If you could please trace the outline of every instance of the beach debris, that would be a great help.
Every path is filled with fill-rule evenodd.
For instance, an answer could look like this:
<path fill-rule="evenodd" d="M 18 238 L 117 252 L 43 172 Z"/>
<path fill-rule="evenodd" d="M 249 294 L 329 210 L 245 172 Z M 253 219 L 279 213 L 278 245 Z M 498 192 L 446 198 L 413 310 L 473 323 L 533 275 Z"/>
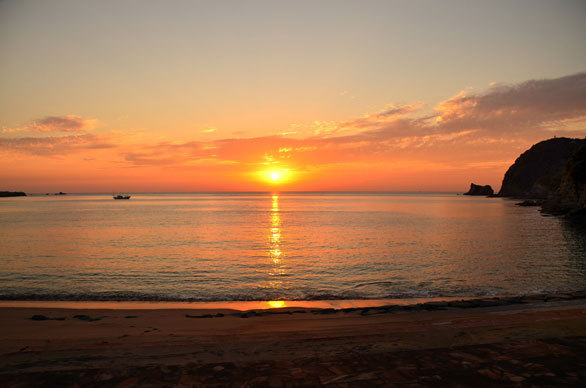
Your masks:
<path fill-rule="evenodd" d="M 53 320 L 62 321 L 66 319 L 63 317 L 48 317 L 44 315 L 36 314 L 29 318 L 30 320 L 37 321 Z"/>

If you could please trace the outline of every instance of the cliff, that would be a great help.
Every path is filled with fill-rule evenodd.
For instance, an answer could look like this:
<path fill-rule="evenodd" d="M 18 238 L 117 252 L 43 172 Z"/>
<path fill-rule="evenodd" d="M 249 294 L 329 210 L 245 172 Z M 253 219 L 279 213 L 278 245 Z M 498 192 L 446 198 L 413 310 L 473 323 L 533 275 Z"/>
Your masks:
<path fill-rule="evenodd" d="M 579 214 L 586 215 L 586 142 L 571 156 L 561 177 L 561 182 L 557 191 L 544 202 L 543 207 L 544 212 L 555 214 Z"/>
<path fill-rule="evenodd" d="M 586 141 L 582 139 L 554 138 L 536 144 L 519 156 L 513 165 L 509 168 L 504 177 L 498 196 L 505 197 L 544 199 L 552 196 L 557 193 L 562 183 L 562 177 L 565 177 L 565 170 L 571 157 Z M 568 190 L 572 190 L 568 185 Z"/>

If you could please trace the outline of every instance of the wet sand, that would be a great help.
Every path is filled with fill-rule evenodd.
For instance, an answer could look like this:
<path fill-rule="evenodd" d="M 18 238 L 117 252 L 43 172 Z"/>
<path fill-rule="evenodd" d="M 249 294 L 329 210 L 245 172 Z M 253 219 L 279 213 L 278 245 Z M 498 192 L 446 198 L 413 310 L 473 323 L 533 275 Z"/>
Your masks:
<path fill-rule="evenodd" d="M 0 386 L 111 387 L 149 386 L 154 387 L 294 387 L 317 386 L 333 387 L 360 386 L 578 386 L 586 377 L 586 299 L 538 298 L 514 303 L 475 303 L 433 303 L 428 306 L 332 309 L 288 308 L 244 312 L 224 309 L 197 310 L 187 309 L 79 309 L 0 307 Z"/>

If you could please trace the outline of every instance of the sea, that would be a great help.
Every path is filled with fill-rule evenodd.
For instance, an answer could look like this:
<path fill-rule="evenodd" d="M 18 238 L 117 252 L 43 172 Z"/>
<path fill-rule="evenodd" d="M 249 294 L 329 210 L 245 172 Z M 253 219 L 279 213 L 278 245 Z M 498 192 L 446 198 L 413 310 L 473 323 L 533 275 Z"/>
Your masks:
<path fill-rule="evenodd" d="M 43 195 L 0 199 L 0 300 L 77 301 L 173 301 L 196 302 L 227 301 L 278 301 L 359 300 L 494 296 L 578 291 L 586 289 L 586 234 L 584 226 L 567 219 L 542 215 L 537 207 L 519 207 L 510 199 L 461 196 L 454 193 L 361 193 L 347 192 L 306 193 L 283 192 L 279 193 L 219 193 L 133 194 L 131 200 L 115 200 L 108 194 Z"/>

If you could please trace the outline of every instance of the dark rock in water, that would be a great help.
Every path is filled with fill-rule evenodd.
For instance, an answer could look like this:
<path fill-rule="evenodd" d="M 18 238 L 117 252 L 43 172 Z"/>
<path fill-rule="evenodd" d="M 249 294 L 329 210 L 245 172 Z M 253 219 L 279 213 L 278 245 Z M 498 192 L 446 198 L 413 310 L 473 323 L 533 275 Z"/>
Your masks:
<path fill-rule="evenodd" d="M 240 314 L 240 317 L 243 318 L 247 318 L 261 316 L 265 314 L 260 313 L 255 312 L 257 311 L 252 310 L 250 311 L 244 312 Z"/>
<path fill-rule="evenodd" d="M 468 192 L 464 193 L 464 195 L 479 196 L 490 196 L 494 195 L 494 191 L 490 185 L 487 185 L 483 186 L 472 183 L 471 184 L 470 188 Z"/>
<path fill-rule="evenodd" d="M 106 316 L 99 317 L 93 318 L 87 315 L 75 315 L 72 317 L 80 320 L 83 321 L 91 322 L 100 320 L 104 318 L 106 318 Z"/>
<path fill-rule="evenodd" d="M 196 315 L 192 315 L 186 314 L 185 317 L 188 318 L 213 318 L 213 316 L 212 314 Z"/>
<path fill-rule="evenodd" d="M 515 162 L 507 171 L 503 180 L 501 189 L 498 194 L 499 197 L 508 197 L 538 199 L 545 199 L 554 194 L 560 186 L 564 171 L 571 157 L 586 141 L 585 139 L 553 138 L 536 144 L 519 156 Z"/>
<path fill-rule="evenodd" d="M 556 214 L 567 214 L 582 217 L 586 217 L 586 139 L 580 148 L 577 149 L 568 162 L 561 176 L 561 181 L 557 190 L 543 203 L 543 211 L 547 213 Z"/>
<path fill-rule="evenodd" d="M 364 316 L 375 315 L 384 314 L 388 312 L 386 309 L 382 308 L 366 308 L 361 311 L 361 315 Z"/>
<path fill-rule="evenodd" d="M 323 309 L 311 310 L 311 313 L 316 314 L 335 314 L 337 311 L 335 309 L 331 308 L 327 308 Z"/>
<path fill-rule="evenodd" d="M 520 202 L 515 204 L 515 205 L 525 207 L 541 206 L 542 205 L 544 201 L 542 200 L 527 200 Z"/>
<path fill-rule="evenodd" d="M 264 312 L 267 314 L 272 315 L 282 315 L 286 314 L 291 315 L 294 313 L 290 310 L 280 311 L 269 310 Z"/>
<path fill-rule="evenodd" d="M 13 197 L 22 196 L 26 196 L 26 193 L 22 192 L 16 192 L 4 191 L 0 191 L 0 197 Z"/>
<path fill-rule="evenodd" d="M 432 310 L 442 310 L 448 307 L 448 302 L 444 301 L 438 301 L 436 302 L 430 302 L 424 303 L 421 305 L 422 309 L 431 311 Z"/>
<path fill-rule="evenodd" d="M 188 318 L 209 318 L 220 317 L 224 317 L 224 314 L 222 313 L 218 313 L 214 315 L 210 314 L 196 315 L 192 315 L 186 314 L 185 317 Z"/>

